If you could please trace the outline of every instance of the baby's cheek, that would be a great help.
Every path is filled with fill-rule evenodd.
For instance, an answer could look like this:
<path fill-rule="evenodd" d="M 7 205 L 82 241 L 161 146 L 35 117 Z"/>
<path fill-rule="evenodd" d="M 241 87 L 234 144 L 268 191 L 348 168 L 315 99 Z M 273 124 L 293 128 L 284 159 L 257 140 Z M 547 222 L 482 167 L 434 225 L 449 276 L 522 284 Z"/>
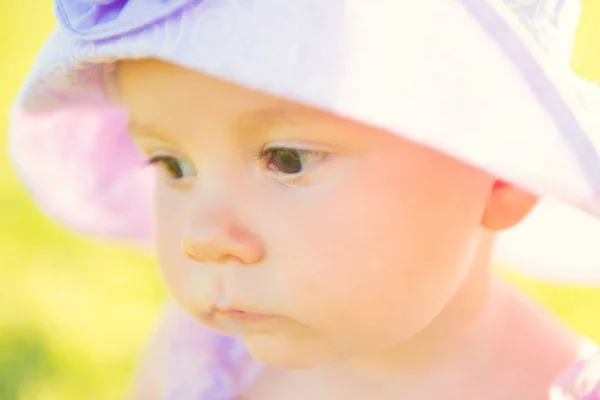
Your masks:
<path fill-rule="evenodd" d="M 188 213 L 179 200 L 168 191 L 162 190 L 158 188 L 155 198 L 155 246 L 157 259 L 159 266 L 160 272 L 169 290 L 178 301 L 182 301 L 189 302 L 186 286 L 187 277 L 185 272 L 190 262 L 183 253 L 181 245 L 183 232 Z"/>
<path fill-rule="evenodd" d="M 334 357 L 350 358 L 363 356 L 383 350 L 409 338 L 417 332 L 421 326 L 416 321 L 407 319 L 405 304 L 410 295 L 403 290 L 402 283 L 398 284 L 395 278 L 377 271 L 371 271 L 356 264 L 349 257 L 345 260 L 331 258 L 328 264 L 321 264 L 321 270 L 316 270 L 318 266 L 313 264 L 310 271 L 294 280 L 290 292 L 296 296 L 292 301 L 292 306 L 299 320 L 317 332 L 321 342 Z"/>
<path fill-rule="evenodd" d="M 358 192 L 348 196 L 343 204 L 330 204 L 330 211 L 318 213 L 319 218 L 305 224 L 312 228 L 301 233 L 303 237 L 297 237 L 298 243 L 307 243 L 285 272 L 286 276 L 287 295 L 303 322 L 332 335 L 342 338 L 352 333 L 356 346 L 369 340 L 390 340 L 408 337 L 421 329 L 428 320 L 429 301 L 426 288 L 436 276 L 425 272 L 422 263 L 428 261 L 427 251 L 411 244 L 417 221 L 392 203 L 401 201 L 400 196 L 391 196 L 382 189 L 382 193 L 372 193 L 368 197 Z M 369 207 L 364 204 L 377 203 Z"/>
<path fill-rule="evenodd" d="M 301 257 L 295 258 L 293 269 L 287 271 L 286 282 L 287 292 L 292 306 L 301 316 L 304 322 L 318 329 L 334 332 L 365 326 L 374 315 L 374 310 L 392 309 L 401 307 L 406 294 L 402 287 L 402 283 L 406 278 L 402 269 L 392 267 L 393 260 L 386 259 L 385 255 L 377 251 L 371 251 L 367 243 L 357 243 L 353 233 L 346 232 L 336 240 L 320 241 L 316 240 L 312 247 L 308 247 L 301 253 Z"/>

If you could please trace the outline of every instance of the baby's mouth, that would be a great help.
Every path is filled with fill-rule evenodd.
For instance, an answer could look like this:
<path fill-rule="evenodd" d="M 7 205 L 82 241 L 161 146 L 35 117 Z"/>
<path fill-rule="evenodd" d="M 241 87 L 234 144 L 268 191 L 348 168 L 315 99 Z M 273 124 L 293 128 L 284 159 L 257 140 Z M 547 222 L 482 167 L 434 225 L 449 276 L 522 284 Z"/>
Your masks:
<path fill-rule="evenodd" d="M 204 313 L 201 318 L 205 323 L 226 334 L 236 336 L 241 335 L 262 333 L 261 334 L 273 331 L 279 324 L 275 323 L 281 319 L 275 315 L 253 310 L 252 311 L 239 307 L 222 308 L 214 307 Z"/>
<path fill-rule="evenodd" d="M 260 312 L 247 311 L 243 309 L 239 308 L 228 308 L 224 309 L 216 308 L 212 308 L 209 314 L 216 318 L 225 318 L 236 321 L 243 322 L 254 322 L 267 320 L 275 317 L 275 316 Z"/>

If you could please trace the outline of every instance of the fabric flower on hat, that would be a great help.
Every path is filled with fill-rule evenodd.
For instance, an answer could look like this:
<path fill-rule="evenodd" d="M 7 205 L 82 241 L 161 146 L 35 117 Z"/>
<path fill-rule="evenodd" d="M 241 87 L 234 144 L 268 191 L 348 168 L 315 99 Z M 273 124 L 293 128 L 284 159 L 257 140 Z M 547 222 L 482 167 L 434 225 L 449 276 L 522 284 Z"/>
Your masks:
<path fill-rule="evenodd" d="M 94 5 L 107 5 L 111 3 L 114 3 L 119 0 L 80 0 L 84 3 Z"/>
<path fill-rule="evenodd" d="M 62 27 L 78 38 L 86 40 L 103 40 L 126 34 L 146 26 L 157 20 L 164 18 L 188 4 L 194 0 L 57 0 L 55 4 L 55 10 L 57 18 Z"/>

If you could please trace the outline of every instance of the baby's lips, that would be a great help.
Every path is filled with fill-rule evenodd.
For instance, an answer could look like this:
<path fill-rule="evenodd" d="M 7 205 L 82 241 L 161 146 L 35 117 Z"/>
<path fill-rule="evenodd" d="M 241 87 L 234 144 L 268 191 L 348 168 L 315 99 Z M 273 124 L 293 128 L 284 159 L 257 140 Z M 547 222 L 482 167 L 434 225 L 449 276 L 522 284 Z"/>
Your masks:
<path fill-rule="evenodd" d="M 58 22 L 69 33 L 79 39 L 87 41 L 105 40 L 124 35 L 148 26 L 155 22 L 164 18 L 181 9 L 186 5 L 198 0 L 55 0 L 55 11 Z"/>

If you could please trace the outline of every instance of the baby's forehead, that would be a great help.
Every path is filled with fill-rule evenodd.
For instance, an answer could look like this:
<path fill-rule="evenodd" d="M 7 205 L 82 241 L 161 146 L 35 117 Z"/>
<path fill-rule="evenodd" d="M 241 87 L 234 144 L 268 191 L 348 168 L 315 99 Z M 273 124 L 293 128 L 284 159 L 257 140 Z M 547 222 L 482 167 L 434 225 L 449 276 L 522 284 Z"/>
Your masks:
<path fill-rule="evenodd" d="M 132 127 L 152 127 L 156 129 L 158 124 L 152 120 L 162 114 L 171 112 L 175 109 L 184 110 L 186 115 L 207 119 L 227 116 L 230 120 L 234 120 L 237 128 L 249 131 L 290 128 L 310 129 L 317 125 L 326 130 L 338 130 L 340 135 L 349 135 L 358 130 L 370 130 L 374 140 L 383 130 L 317 107 L 307 105 L 223 80 L 198 71 L 188 70 L 178 65 L 154 59 L 122 60 L 115 63 L 114 82 L 118 101 L 130 110 L 130 122 Z M 143 112 L 144 107 L 163 112 Z"/>

